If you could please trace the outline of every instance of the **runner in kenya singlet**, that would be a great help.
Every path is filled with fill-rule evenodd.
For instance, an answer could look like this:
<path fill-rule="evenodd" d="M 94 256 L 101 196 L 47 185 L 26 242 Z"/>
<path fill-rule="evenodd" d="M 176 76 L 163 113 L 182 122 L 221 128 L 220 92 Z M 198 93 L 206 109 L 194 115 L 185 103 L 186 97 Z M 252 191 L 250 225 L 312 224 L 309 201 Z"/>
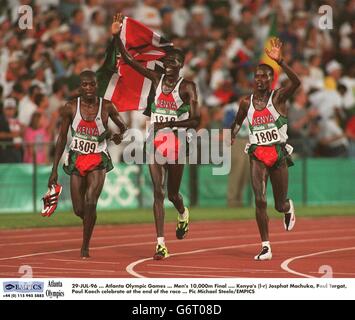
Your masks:
<path fill-rule="evenodd" d="M 164 94 L 162 90 L 162 82 L 164 75 L 160 79 L 156 92 L 154 100 L 151 107 L 152 114 L 151 115 L 151 123 L 159 122 L 176 121 L 180 121 L 188 119 L 189 115 L 190 105 L 184 103 L 179 94 L 179 89 L 182 82 L 183 78 L 179 79 L 174 89 L 168 94 Z"/>
<path fill-rule="evenodd" d="M 262 110 L 258 110 L 254 108 L 253 101 L 253 95 L 251 95 L 249 108 L 247 116 L 249 124 L 249 138 L 250 144 L 261 145 L 270 145 L 277 144 L 286 143 L 288 137 L 287 134 L 287 118 L 279 114 L 272 102 L 272 99 L 274 91 L 272 91 L 270 95 L 269 99 L 266 105 Z"/>
<path fill-rule="evenodd" d="M 272 99 L 274 91 L 272 91 L 265 107 L 261 110 L 254 109 L 253 100 L 253 95 L 251 95 L 247 117 L 249 126 L 249 143 L 246 148 L 246 152 L 252 155 L 270 167 L 275 165 L 277 166 L 282 158 L 292 153 L 292 147 L 286 143 L 288 137 L 287 134 L 287 118 L 279 113 L 273 104 Z M 288 165 L 293 165 L 290 161 Z M 285 145 L 285 148 L 280 147 Z"/>
<path fill-rule="evenodd" d="M 190 104 L 185 104 L 180 96 L 179 91 L 183 78 L 180 78 L 172 91 L 168 94 L 163 93 L 162 88 L 162 82 L 164 75 L 160 79 L 155 96 L 154 101 L 151 106 L 151 124 L 172 121 L 182 121 L 189 118 Z M 179 130 L 186 130 L 186 128 L 178 127 L 180 128 L 173 127 L 172 129 L 175 133 L 164 133 L 164 129 L 158 133 L 154 132 L 154 147 L 161 151 L 162 155 L 167 158 L 176 160 L 179 156 L 179 152 L 182 142 L 178 139 L 177 132 Z M 167 147 L 167 149 L 161 150 L 159 148 L 167 138 L 168 135 L 176 135 L 169 141 L 174 141 L 172 145 Z M 186 151 L 188 154 L 188 145 Z M 189 135 L 187 135 L 187 139 L 189 139 Z"/>
<path fill-rule="evenodd" d="M 73 121 L 71 126 L 72 140 L 69 148 L 73 151 L 83 154 L 97 153 L 106 152 L 107 147 L 106 138 L 105 140 L 106 133 L 106 129 L 103 124 L 102 117 L 101 119 L 102 104 L 103 100 L 100 97 L 99 108 L 95 120 L 91 121 L 86 121 L 82 118 L 80 110 L 80 98 L 77 98 L 77 104 L 76 113 Z"/>
<path fill-rule="evenodd" d="M 100 97 L 98 111 L 94 120 L 90 121 L 84 120 L 81 114 L 80 107 L 80 98 L 77 98 L 77 104 L 76 113 L 71 126 L 71 130 L 72 140 L 69 147 L 69 151 L 67 159 L 65 162 L 63 167 L 65 172 L 70 175 L 73 174 L 77 174 L 84 176 L 90 171 L 98 169 L 104 169 L 108 172 L 113 169 L 111 159 L 107 150 L 107 144 L 106 139 L 107 131 L 102 120 L 102 111 L 103 99 Z"/>

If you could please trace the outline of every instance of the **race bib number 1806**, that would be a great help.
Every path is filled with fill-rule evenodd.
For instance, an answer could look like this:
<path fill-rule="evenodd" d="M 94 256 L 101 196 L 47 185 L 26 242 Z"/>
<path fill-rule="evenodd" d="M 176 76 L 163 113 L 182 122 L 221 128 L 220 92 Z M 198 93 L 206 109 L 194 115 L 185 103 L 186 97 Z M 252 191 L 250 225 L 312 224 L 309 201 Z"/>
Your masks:
<path fill-rule="evenodd" d="M 273 144 L 279 142 L 281 138 L 280 135 L 280 134 L 277 128 L 268 128 L 270 129 L 266 129 L 258 131 L 254 131 L 253 133 L 254 141 L 255 141 L 257 145 L 266 145 Z"/>

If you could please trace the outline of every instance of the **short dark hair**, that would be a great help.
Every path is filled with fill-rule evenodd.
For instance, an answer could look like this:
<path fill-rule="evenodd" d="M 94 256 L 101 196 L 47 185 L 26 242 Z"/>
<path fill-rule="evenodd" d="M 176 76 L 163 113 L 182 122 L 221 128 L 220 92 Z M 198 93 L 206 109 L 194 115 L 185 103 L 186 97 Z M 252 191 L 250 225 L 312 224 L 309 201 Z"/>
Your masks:
<path fill-rule="evenodd" d="M 34 101 L 37 106 L 39 106 L 45 97 L 45 95 L 41 93 L 37 93 L 34 97 Z"/>
<path fill-rule="evenodd" d="M 185 54 L 181 49 L 175 48 L 173 48 L 169 50 L 168 49 L 167 54 L 171 55 L 172 54 L 176 54 L 181 58 L 184 63 L 185 59 Z"/>
<path fill-rule="evenodd" d="M 259 68 L 263 68 L 268 70 L 273 78 L 274 76 L 274 72 L 273 68 L 269 65 L 264 63 L 260 64 L 257 66 L 257 70 Z"/>
<path fill-rule="evenodd" d="M 92 78 L 92 77 L 96 79 L 96 76 L 94 72 L 90 70 L 86 70 L 80 73 L 80 79 L 85 78 Z"/>
<path fill-rule="evenodd" d="M 31 85 L 29 89 L 29 96 L 33 96 L 34 93 L 39 90 L 40 92 L 40 87 L 37 85 Z"/>

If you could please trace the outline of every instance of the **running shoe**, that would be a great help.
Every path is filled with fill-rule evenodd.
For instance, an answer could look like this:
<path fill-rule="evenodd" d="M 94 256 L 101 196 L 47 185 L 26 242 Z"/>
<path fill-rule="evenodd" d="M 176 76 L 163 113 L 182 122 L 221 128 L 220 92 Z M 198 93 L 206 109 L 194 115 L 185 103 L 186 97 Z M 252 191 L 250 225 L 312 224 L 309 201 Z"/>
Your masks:
<path fill-rule="evenodd" d="M 261 252 L 257 255 L 254 258 L 254 260 L 262 261 L 265 260 L 271 260 L 272 258 L 272 256 L 271 247 L 265 246 L 263 246 Z"/>
<path fill-rule="evenodd" d="M 58 184 L 55 184 L 50 187 L 47 192 L 42 199 L 43 203 L 41 214 L 44 218 L 45 216 L 49 217 L 53 214 L 57 207 L 58 203 L 59 197 L 62 191 L 62 186 Z"/>
<path fill-rule="evenodd" d="M 294 228 L 296 221 L 295 211 L 293 202 L 290 198 L 289 200 L 290 206 L 289 212 L 284 214 L 284 227 L 286 231 L 290 231 Z"/>
<path fill-rule="evenodd" d="M 168 251 L 166 246 L 164 245 L 157 244 L 156 249 L 156 251 L 153 257 L 154 260 L 161 260 L 167 258 L 169 255 Z"/>
<path fill-rule="evenodd" d="M 178 220 L 176 228 L 176 235 L 177 239 L 184 239 L 186 236 L 189 230 L 189 212 L 188 208 L 185 207 L 185 212 L 187 213 L 187 217 L 183 220 L 180 219 L 180 214 L 178 214 Z"/>

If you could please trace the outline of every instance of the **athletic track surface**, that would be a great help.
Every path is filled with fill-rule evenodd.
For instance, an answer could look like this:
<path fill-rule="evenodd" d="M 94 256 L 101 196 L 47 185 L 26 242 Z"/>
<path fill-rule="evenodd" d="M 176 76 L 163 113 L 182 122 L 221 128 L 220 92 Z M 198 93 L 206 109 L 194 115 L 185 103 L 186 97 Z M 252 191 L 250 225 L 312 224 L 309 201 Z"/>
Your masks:
<path fill-rule="evenodd" d="M 151 260 L 155 250 L 155 233 L 154 224 L 117 225 L 113 226 L 96 226 L 91 243 L 91 259 L 83 260 L 79 257 L 82 227 L 69 227 L 10 230 L 0 230 L 0 278 L 15 278 L 24 276 L 19 267 L 26 265 L 31 266 L 34 278 L 127 278 L 131 277 L 166 278 L 251 278 L 324 277 L 355 278 L 355 217 L 310 218 L 298 218 L 295 229 L 289 233 L 284 230 L 281 219 L 270 219 L 270 237 L 274 259 L 270 261 L 254 261 L 253 257 L 260 251 L 260 242 L 255 220 L 191 222 L 189 236 L 183 240 L 176 240 L 175 235 L 175 224 L 171 223 L 165 224 L 166 241 L 171 257 L 161 261 Z"/>

